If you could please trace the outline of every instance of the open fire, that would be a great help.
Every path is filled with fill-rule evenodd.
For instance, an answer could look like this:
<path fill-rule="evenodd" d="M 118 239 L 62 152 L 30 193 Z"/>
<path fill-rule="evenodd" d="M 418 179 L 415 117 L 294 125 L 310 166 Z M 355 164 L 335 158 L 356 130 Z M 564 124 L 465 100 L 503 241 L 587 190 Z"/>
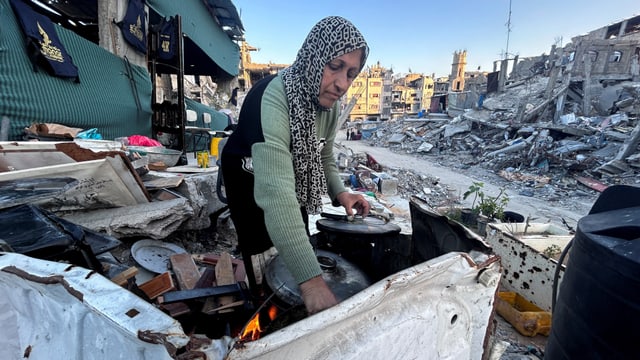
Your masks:
<path fill-rule="evenodd" d="M 269 324 L 261 324 L 260 319 L 262 318 L 265 322 L 274 320 L 278 314 L 278 309 L 275 305 L 271 305 L 263 315 L 263 311 L 258 311 L 249 321 L 242 332 L 240 336 L 240 341 L 254 341 L 260 338 L 262 333 L 266 330 L 265 325 Z"/>

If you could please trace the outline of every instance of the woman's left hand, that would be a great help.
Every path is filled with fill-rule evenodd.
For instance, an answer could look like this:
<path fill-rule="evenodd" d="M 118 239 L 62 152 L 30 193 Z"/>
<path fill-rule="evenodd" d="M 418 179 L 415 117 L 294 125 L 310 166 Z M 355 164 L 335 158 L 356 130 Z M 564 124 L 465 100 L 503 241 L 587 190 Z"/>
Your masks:
<path fill-rule="evenodd" d="M 339 203 L 344 207 L 348 216 L 359 215 L 365 218 L 368 214 L 370 209 L 370 203 L 366 200 L 362 194 L 354 194 L 346 191 L 338 194 L 336 198 Z M 354 208 L 356 210 L 356 214 L 352 213 Z"/>

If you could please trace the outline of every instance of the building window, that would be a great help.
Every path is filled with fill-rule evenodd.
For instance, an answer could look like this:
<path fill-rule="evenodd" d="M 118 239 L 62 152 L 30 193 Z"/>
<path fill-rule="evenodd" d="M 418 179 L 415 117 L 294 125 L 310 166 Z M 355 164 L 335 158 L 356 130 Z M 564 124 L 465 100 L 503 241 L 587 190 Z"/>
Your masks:
<path fill-rule="evenodd" d="M 613 51 L 609 56 L 609 62 L 620 62 L 622 56 L 622 52 L 620 51 Z"/>
<path fill-rule="evenodd" d="M 640 31 L 640 16 L 635 16 L 634 18 L 628 19 L 625 30 L 624 31 L 624 35 L 629 35 L 627 34 L 635 33 Z"/>
<path fill-rule="evenodd" d="M 381 82 L 377 81 L 374 81 L 370 83 L 371 86 L 380 87 L 382 85 Z"/>
<path fill-rule="evenodd" d="M 617 24 L 610 26 L 607 28 L 607 32 L 605 36 L 605 39 L 612 39 L 617 38 L 621 28 L 621 23 L 617 23 Z"/>
<path fill-rule="evenodd" d="M 597 58 L 598 54 L 598 52 L 594 50 L 589 50 L 587 53 L 588 56 L 591 62 L 595 62 Z"/>
<path fill-rule="evenodd" d="M 374 93 L 369 95 L 371 96 L 369 97 L 374 98 L 379 98 L 379 94 L 378 93 Z"/>

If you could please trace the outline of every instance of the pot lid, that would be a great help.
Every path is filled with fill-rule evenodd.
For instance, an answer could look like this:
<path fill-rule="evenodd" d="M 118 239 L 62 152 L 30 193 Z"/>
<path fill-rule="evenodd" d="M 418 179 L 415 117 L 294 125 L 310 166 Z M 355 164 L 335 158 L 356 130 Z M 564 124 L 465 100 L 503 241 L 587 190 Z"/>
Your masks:
<path fill-rule="evenodd" d="M 140 266 L 152 272 L 160 274 L 169 271 L 169 267 L 170 257 L 175 254 L 186 253 L 186 250 L 175 244 L 149 239 L 144 239 L 134 243 L 131 248 L 131 255 Z"/>

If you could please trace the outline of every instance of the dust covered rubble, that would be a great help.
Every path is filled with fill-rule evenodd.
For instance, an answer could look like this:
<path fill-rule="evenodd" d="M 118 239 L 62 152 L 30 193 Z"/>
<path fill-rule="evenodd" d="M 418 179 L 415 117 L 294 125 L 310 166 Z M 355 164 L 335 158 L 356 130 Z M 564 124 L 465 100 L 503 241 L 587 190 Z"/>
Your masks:
<path fill-rule="evenodd" d="M 611 108 L 602 107 L 597 116 L 578 116 L 574 111 L 579 105 L 570 102 L 566 102 L 564 114 L 554 119 L 555 106 L 544 106 L 544 94 L 547 78 L 531 79 L 485 100 L 481 109 L 468 109 L 453 118 L 429 117 L 424 119 L 410 118 L 387 121 L 361 123 L 362 128 L 368 127 L 370 136 L 363 140 L 373 146 L 386 147 L 392 150 L 430 159 L 444 166 L 463 169 L 477 167 L 491 171 L 505 180 L 505 186 L 513 188 L 521 195 L 556 201 L 565 196 L 576 196 L 597 194 L 584 179 L 591 181 L 603 186 L 618 184 L 640 184 L 640 152 L 637 147 L 640 140 L 640 83 L 629 83 L 620 86 L 625 90 L 619 98 L 613 98 Z M 418 186 L 406 184 L 407 188 Z"/>

